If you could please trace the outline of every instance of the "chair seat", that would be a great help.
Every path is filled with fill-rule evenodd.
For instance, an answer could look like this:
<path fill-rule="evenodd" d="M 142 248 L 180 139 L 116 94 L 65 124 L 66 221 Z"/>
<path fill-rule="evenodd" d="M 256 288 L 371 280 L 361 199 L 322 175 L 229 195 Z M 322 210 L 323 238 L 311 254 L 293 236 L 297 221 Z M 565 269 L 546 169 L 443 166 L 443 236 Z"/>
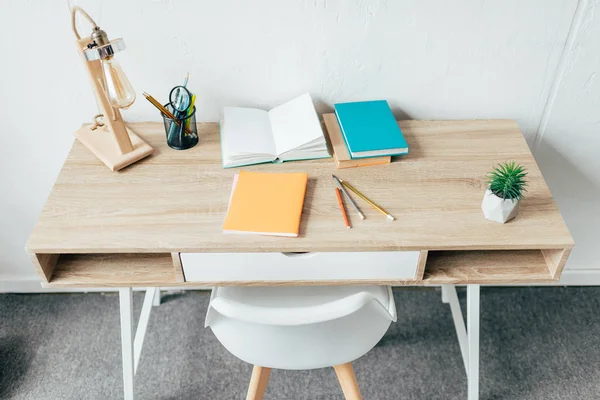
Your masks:
<path fill-rule="evenodd" d="M 387 330 L 391 322 L 396 320 L 396 312 L 390 286 L 317 286 L 313 287 L 225 287 L 213 289 L 206 321 L 222 344 L 233 354 L 246 362 L 266 367 L 284 369 L 309 369 L 326 367 L 350 362 L 368 352 L 381 338 Z"/>

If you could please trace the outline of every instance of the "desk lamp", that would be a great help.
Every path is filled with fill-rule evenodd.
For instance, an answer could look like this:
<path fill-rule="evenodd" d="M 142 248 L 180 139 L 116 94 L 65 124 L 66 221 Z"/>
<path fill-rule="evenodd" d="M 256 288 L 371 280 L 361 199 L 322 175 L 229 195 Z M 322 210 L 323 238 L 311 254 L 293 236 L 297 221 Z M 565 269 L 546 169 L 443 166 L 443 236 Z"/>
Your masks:
<path fill-rule="evenodd" d="M 72 28 L 77 40 L 77 48 L 87 70 L 101 114 L 94 116 L 95 124 L 84 126 L 75 133 L 76 137 L 97 157 L 113 171 L 117 171 L 151 154 L 154 150 L 138 136 L 126 127 L 119 109 L 127 109 L 135 100 L 136 95 L 126 76 L 114 56 L 125 48 L 124 42 L 121 38 L 109 40 L 106 32 L 101 29 L 85 11 L 75 5 L 72 9 Z M 83 15 L 93 26 L 93 30 L 90 36 L 81 38 L 76 27 L 76 13 Z"/>

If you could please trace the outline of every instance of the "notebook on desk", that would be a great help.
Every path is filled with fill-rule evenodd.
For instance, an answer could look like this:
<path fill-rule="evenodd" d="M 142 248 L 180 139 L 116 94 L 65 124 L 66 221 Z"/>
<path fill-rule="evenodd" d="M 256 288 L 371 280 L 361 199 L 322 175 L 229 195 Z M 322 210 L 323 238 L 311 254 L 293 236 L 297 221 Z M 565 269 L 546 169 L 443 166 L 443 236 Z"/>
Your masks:
<path fill-rule="evenodd" d="M 387 102 L 383 100 L 370 101 L 343 103 L 335 104 L 335 113 L 346 144 L 352 159 L 359 158 L 389 156 L 408 154 L 408 146 Z"/>
<path fill-rule="evenodd" d="M 230 107 L 225 107 L 220 127 L 223 167 L 228 168 L 262 163 L 324 158 L 330 156 L 319 120 L 314 108 L 310 95 L 306 93 L 291 101 L 267 111 L 252 108 Z"/>
<path fill-rule="evenodd" d="M 308 178 L 307 173 L 264 173 L 242 171 L 234 177 L 228 210 L 223 227 L 223 233 L 239 233 L 297 237 L 298 233 Z"/>
<path fill-rule="evenodd" d="M 323 119 L 331 147 L 332 151 L 332 156 L 338 169 L 361 167 L 374 165 L 389 164 L 391 161 L 391 157 L 387 156 L 363 158 L 358 158 L 352 159 L 347 148 L 336 118 L 335 114 L 331 113 L 323 114 Z"/>

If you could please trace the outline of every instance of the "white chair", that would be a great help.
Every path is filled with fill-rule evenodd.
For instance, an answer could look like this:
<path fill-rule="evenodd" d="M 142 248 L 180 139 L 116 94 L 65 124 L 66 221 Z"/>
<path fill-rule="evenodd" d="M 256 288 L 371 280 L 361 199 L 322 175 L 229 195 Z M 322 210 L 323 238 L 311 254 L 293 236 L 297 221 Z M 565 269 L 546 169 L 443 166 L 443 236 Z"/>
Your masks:
<path fill-rule="evenodd" d="M 387 286 L 321 286 L 311 287 L 219 287 L 213 289 L 205 325 L 210 327 L 217 338 L 227 350 L 240 359 L 254 365 L 247 400 L 259 400 L 263 397 L 271 369 L 303 370 L 330 367 L 334 367 L 346 399 L 362 399 L 351 363 L 372 349 L 386 332 L 392 321 L 396 321 L 396 310 L 391 288 Z"/>

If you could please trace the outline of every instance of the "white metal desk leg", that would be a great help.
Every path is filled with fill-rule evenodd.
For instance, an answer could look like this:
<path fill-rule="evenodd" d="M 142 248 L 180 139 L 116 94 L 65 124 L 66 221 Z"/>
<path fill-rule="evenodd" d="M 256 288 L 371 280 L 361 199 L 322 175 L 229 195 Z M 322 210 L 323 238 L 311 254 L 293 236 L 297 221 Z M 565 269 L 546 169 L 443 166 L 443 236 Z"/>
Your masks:
<path fill-rule="evenodd" d="M 480 285 L 471 284 L 467 286 L 467 324 L 469 356 L 468 369 L 468 400 L 477 400 L 479 397 L 479 356 L 480 322 Z"/>
<path fill-rule="evenodd" d="M 123 377 L 124 395 L 124 400 L 134 400 L 134 348 L 133 325 L 132 289 L 132 288 L 119 288 L 120 312 L 121 333 L 122 355 Z"/>
<path fill-rule="evenodd" d="M 446 304 L 448 304 L 450 301 L 448 295 L 448 287 L 453 287 L 450 285 L 441 285 L 441 294 L 442 302 Z"/>
<path fill-rule="evenodd" d="M 161 302 L 161 295 L 160 288 L 156 288 L 156 292 L 154 296 L 153 303 L 154 306 L 160 306 Z"/>
<path fill-rule="evenodd" d="M 469 365 L 469 347 L 468 336 L 463 315 L 457 294 L 456 289 L 453 285 L 442 285 L 442 293 L 445 293 L 447 302 L 449 303 L 455 327 L 463 361 L 467 377 L 469 373 L 468 363 Z"/>

